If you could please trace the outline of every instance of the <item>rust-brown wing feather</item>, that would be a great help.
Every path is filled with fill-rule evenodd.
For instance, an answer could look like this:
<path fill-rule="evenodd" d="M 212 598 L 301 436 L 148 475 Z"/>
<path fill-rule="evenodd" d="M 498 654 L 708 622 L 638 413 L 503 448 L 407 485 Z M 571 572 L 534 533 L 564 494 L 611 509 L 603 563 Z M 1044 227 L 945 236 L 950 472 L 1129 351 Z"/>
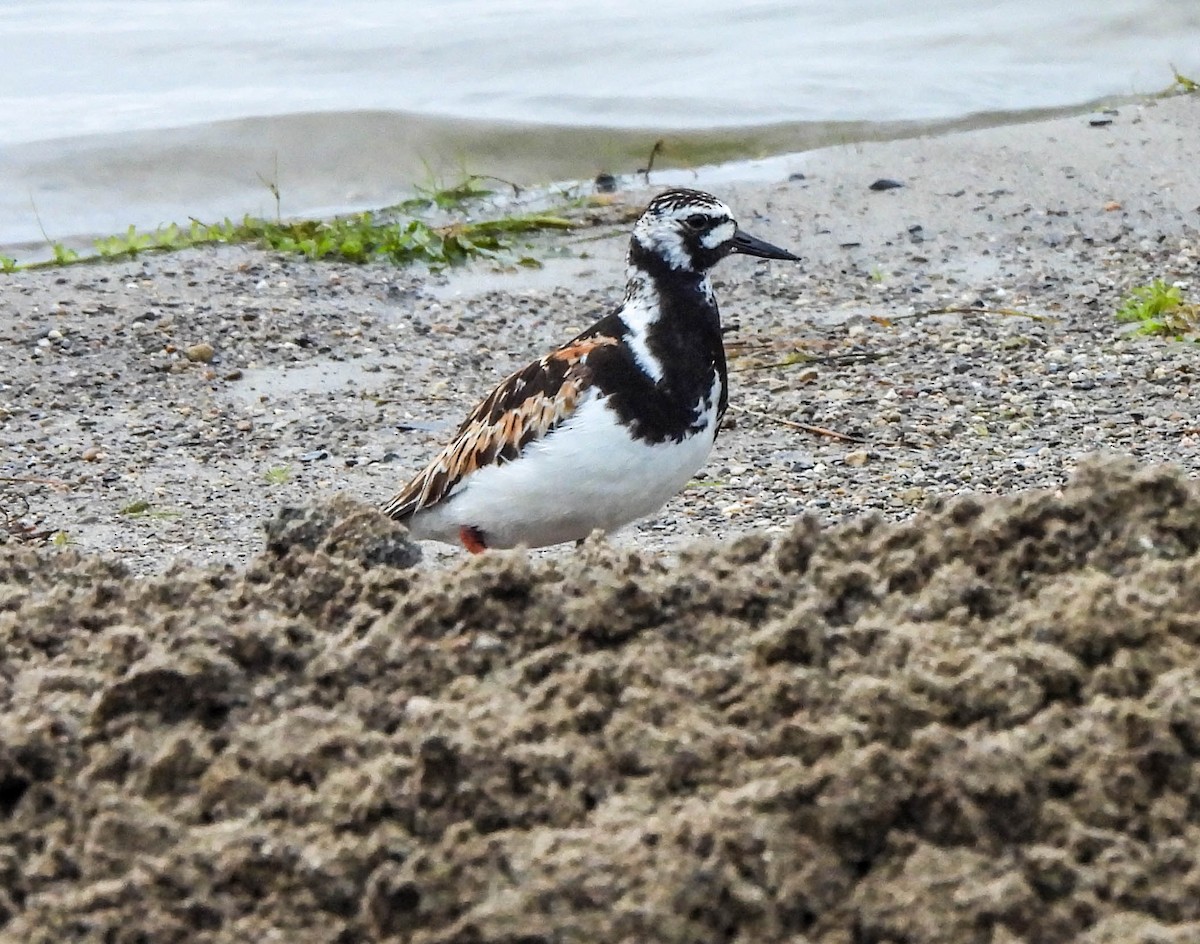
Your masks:
<path fill-rule="evenodd" d="M 383 506 L 384 513 L 401 521 L 444 500 L 463 479 L 484 466 L 508 462 L 517 458 L 528 444 L 544 437 L 573 413 L 590 380 L 586 357 L 596 348 L 619 343 L 614 337 L 601 336 L 577 339 L 507 377 L 465 419 L 450 442 L 429 465 Z"/>

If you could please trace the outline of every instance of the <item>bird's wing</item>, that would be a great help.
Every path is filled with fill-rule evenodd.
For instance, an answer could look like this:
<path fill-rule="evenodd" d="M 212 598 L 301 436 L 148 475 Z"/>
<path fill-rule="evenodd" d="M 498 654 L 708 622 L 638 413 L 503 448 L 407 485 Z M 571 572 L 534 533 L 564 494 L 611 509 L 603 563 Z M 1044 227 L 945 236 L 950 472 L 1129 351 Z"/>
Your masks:
<path fill-rule="evenodd" d="M 544 437 L 573 414 L 591 378 L 587 365 L 588 355 L 598 348 L 618 344 L 617 338 L 606 336 L 582 336 L 507 377 L 466 418 L 451 441 L 430 464 L 382 507 L 384 514 L 401 521 L 448 498 L 464 479 L 482 467 L 502 464 L 516 459 L 528 444 Z"/>

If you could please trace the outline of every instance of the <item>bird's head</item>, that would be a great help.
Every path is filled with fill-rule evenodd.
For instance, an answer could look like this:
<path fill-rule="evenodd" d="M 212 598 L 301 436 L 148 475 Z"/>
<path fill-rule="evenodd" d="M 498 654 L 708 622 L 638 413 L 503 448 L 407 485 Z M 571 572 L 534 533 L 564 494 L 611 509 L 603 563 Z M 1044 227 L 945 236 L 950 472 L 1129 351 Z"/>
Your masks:
<path fill-rule="evenodd" d="M 687 189 L 672 189 L 660 194 L 651 201 L 635 225 L 632 236 L 631 259 L 644 253 L 662 260 L 670 269 L 703 273 L 729 254 L 738 253 L 769 259 L 800 261 L 798 256 L 741 231 L 729 207 L 715 197 L 705 192 Z"/>

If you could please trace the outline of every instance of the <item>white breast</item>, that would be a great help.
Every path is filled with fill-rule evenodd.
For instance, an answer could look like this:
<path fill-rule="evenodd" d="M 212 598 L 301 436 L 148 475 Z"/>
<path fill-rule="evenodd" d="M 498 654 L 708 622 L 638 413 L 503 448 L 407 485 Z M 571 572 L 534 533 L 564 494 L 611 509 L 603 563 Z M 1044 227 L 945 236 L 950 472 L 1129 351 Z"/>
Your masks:
<path fill-rule="evenodd" d="M 582 539 L 597 529 L 608 532 L 657 511 L 669 498 L 678 493 L 707 460 L 715 435 L 721 381 L 716 377 L 710 397 L 700 403 L 702 431 L 682 441 L 651 444 L 633 439 L 606 402 L 593 389 L 570 418 L 544 439 L 527 446 L 520 458 L 502 465 L 484 467 L 467 478 L 449 500 L 414 516 L 409 527 L 416 538 L 455 542 L 462 527 L 479 528 L 489 547 L 506 548 L 519 544 L 535 547 Z"/>

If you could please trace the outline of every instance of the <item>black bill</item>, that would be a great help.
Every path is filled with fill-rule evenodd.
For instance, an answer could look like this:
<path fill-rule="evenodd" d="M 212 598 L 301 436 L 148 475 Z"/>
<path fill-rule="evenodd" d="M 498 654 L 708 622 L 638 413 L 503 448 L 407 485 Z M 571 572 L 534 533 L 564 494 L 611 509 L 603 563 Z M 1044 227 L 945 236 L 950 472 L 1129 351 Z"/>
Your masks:
<path fill-rule="evenodd" d="M 790 252 L 752 236 L 739 229 L 734 234 L 732 251 L 734 252 L 762 258 L 795 261 L 801 261 L 799 257 Z"/>

